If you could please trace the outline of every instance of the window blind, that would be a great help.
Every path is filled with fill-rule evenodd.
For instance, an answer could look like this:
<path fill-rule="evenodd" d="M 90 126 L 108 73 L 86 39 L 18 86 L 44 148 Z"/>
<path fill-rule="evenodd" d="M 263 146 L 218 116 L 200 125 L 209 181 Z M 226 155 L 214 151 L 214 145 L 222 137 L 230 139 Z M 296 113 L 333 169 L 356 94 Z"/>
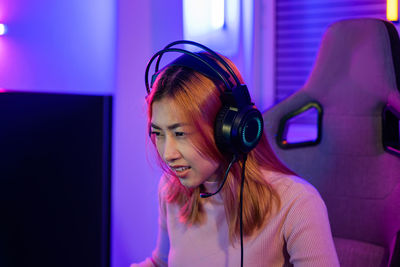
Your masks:
<path fill-rule="evenodd" d="M 386 15 L 386 0 L 372 0 L 368 1 L 354 0 L 276 0 L 276 27 L 275 82 L 275 103 L 279 102 L 301 88 L 305 83 L 312 69 L 319 47 L 322 37 L 328 26 L 334 22 L 345 19 L 367 17 L 374 18 L 385 19 Z"/>

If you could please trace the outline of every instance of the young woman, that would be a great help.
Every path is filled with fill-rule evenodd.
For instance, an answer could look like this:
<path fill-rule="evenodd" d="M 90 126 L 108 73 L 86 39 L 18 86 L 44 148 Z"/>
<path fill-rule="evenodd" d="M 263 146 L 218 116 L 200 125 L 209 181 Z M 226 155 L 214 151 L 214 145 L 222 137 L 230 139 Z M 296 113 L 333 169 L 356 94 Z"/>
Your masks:
<path fill-rule="evenodd" d="M 263 134 L 257 145 L 248 153 L 237 153 L 224 149 L 215 140 L 215 124 L 224 104 L 221 95 L 235 80 L 216 56 L 209 53 L 195 53 L 210 62 L 209 68 L 221 67 L 224 72 L 222 76 L 228 79 L 228 84 L 217 75 L 209 75 L 210 71 L 202 71 L 208 67 L 192 55 L 184 53 L 178 60 L 157 72 L 150 92 L 147 97 L 150 137 L 157 150 L 160 163 L 164 170 L 159 187 L 159 228 L 157 245 L 151 257 L 140 263 L 131 266 L 239 266 L 242 259 L 244 266 L 339 266 L 331 234 L 326 208 L 318 192 L 308 183 L 296 176 L 277 159 L 269 145 L 266 138 Z M 205 199 L 199 195 L 217 191 L 224 179 L 225 173 L 229 174 L 220 192 Z M 246 157 L 244 178 L 242 212 L 240 200 L 243 165 Z M 232 62 L 224 58 L 242 84 L 243 81 L 239 72 Z M 242 247 L 240 241 L 241 231 L 244 237 Z"/>

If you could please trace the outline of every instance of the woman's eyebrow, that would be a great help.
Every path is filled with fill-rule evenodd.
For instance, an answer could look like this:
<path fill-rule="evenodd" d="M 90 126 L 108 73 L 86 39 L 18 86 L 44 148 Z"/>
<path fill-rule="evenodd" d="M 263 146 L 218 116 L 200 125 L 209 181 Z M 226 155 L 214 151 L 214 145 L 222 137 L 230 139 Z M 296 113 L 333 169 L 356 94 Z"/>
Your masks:
<path fill-rule="evenodd" d="M 158 126 L 152 123 L 151 122 L 151 127 L 155 129 L 161 130 L 162 129 Z"/>
<path fill-rule="evenodd" d="M 175 128 L 181 127 L 187 125 L 187 123 L 176 123 L 174 124 L 173 124 L 167 127 L 170 130 L 177 129 Z M 155 129 L 161 130 L 161 127 L 158 126 L 152 123 L 151 122 L 151 127 Z"/>

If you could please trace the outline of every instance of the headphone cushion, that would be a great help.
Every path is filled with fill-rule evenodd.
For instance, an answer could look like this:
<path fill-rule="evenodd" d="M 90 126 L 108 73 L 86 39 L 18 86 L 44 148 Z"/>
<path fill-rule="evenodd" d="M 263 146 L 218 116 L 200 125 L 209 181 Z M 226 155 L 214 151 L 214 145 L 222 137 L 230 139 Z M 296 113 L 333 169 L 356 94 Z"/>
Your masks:
<path fill-rule="evenodd" d="M 236 152 L 233 145 L 231 138 L 231 132 L 234 120 L 237 114 L 237 108 L 236 110 L 230 106 L 224 104 L 220 110 L 217 115 L 215 120 L 214 129 L 214 136 L 216 144 L 219 149 L 224 152 L 229 152 L 234 153 Z"/>
<path fill-rule="evenodd" d="M 259 110 L 250 106 L 246 108 L 239 110 L 235 107 L 224 105 L 217 115 L 215 122 L 214 135 L 216 144 L 221 151 L 233 153 L 248 153 L 257 145 L 261 137 L 263 130 L 263 122 L 262 115 Z"/>
<path fill-rule="evenodd" d="M 263 132 L 263 120 L 262 115 L 258 109 L 249 106 L 248 108 L 241 110 L 236 117 L 232 131 L 233 135 L 232 137 L 234 145 L 237 147 L 237 150 L 243 153 L 247 153 L 254 149 L 260 140 Z"/>

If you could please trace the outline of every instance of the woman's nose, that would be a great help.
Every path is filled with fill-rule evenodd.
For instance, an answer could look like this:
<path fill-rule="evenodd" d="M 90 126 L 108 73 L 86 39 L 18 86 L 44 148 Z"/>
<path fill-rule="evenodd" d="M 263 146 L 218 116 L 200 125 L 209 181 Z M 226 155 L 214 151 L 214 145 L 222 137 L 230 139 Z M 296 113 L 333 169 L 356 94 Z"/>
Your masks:
<path fill-rule="evenodd" d="M 179 150 L 178 152 L 176 141 L 172 138 L 166 138 L 164 149 L 164 154 L 163 156 L 165 161 L 167 162 L 171 162 L 177 159 L 179 159 L 180 155 Z"/>

